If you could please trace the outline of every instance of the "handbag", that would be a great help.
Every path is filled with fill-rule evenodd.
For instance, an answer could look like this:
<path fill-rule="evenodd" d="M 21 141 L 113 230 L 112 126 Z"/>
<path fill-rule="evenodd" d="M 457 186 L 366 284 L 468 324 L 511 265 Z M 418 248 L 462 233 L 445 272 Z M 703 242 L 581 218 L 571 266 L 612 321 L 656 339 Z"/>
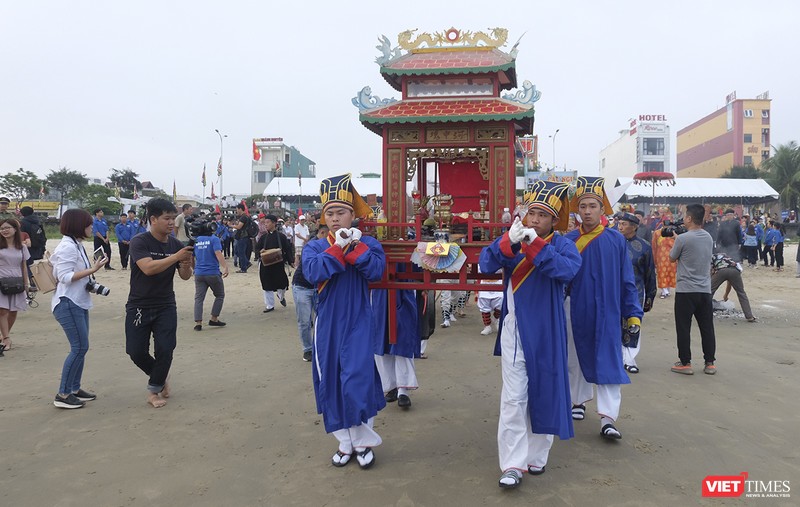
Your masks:
<path fill-rule="evenodd" d="M 262 265 L 267 266 L 277 264 L 283 262 L 283 251 L 279 248 L 274 248 L 272 249 L 268 249 L 262 250 L 260 254 L 261 260 Z"/>
<path fill-rule="evenodd" d="M 30 268 L 36 287 L 40 293 L 47 293 L 55 290 L 58 282 L 53 273 L 53 266 L 50 260 L 50 252 L 45 252 L 44 258 L 36 261 L 32 264 Z"/>
<path fill-rule="evenodd" d="M 23 277 L 9 277 L 5 278 L 0 278 L 0 292 L 5 295 L 12 295 L 19 294 L 25 291 Z"/>

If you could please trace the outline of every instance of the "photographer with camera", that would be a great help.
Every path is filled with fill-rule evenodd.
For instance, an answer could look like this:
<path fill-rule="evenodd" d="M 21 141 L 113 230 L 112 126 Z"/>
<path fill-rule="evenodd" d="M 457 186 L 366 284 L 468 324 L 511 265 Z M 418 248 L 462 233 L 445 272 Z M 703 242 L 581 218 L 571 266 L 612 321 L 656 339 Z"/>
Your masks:
<path fill-rule="evenodd" d="M 190 220 L 186 220 L 192 216 L 193 206 L 186 202 L 182 207 L 182 212 L 176 216 L 175 221 L 174 233 L 176 238 L 185 246 L 189 246 L 189 224 Z"/>
<path fill-rule="evenodd" d="M 149 377 L 147 402 L 155 408 L 163 407 L 170 394 L 167 380 L 176 343 L 177 325 L 177 312 L 173 281 L 176 268 L 181 279 L 188 280 L 192 274 L 192 246 L 185 246 L 173 235 L 177 210 L 171 202 L 162 198 L 152 198 L 146 205 L 146 220 L 149 224 L 149 232 L 140 234 L 132 238 L 129 251 L 131 263 L 130 292 L 126 306 L 125 329 L 127 353 L 135 364 Z M 154 357 L 150 355 L 150 338 L 152 334 L 154 345 Z"/>
<path fill-rule="evenodd" d="M 221 327 L 227 324 L 218 320 L 223 304 L 225 295 L 223 279 L 228 276 L 228 268 L 222 253 L 222 244 L 219 237 L 215 234 L 218 228 L 216 221 L 209 221 L 203 218 L 197 218 L 190 223 L 190 242 L 194 247 L 194 254 L 195 300 L 194 309 L 195 331 L 202 331 L 203 305 L 209 287 L 215 297 L 208 326 Z"/>
<path fill-rule="evenodd" d="M 60 231 L 63 237 L 50 258 L 53 268 L 53 275 L 58 281 L 51 303 L 52 312 L 64 331 L 70 344 L 70 351 L 64 362 L 59 389 L 54 401 L 56 407 L 66 409 L 82 408 L 86 401 L 94 400 L 97 396 L 80 388 L 85 357 L 89 347 L 89 311 L 92 306 L 91 293 L 108 295 L 109 291 L 95 280 L 93 275 L 108 262 L 108 257 L 100 254 L 93 262 L 88 256 L 82 242 L 92 236 L 93 217 L 83 209 L 71 209 L 64 212 L 61 218 Z"/>
<path fill-rule="evenodd" d="M 703 229 L 704 207 L 699 204 L 689 204 L 686 209 L 686 225 L 687 232 L 676 236 L 674 245 L 670 254 L 670 259 L 677 262 L 677 282 L 674 308 L 679 361 L 674 364 L 670 371 L 692 376 L 690 337 L 692 316 L 696 319 L 700 331 L 705 364 L 704 373 L 711 375 L 716 374 L 715 361 L 715 339 L 710 271 L 709 264 L 713 251 L 713 240 L 710 234 Z"/>

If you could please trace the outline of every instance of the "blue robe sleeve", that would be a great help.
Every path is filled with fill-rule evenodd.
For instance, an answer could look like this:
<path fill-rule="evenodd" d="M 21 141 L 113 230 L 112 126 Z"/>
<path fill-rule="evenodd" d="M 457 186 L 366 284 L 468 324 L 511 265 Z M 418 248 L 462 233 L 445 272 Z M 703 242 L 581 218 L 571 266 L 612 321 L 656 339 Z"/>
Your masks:
<path fill-rule="evenodd" d="M 558 247 L 552 244 L 548 244 L 538 236 L 525 250 L 526 255 L 541 273 L 549 278 L 561 281 L 567 283 L 573 279 L 581 267 L 582 259 L 575 245 L 572 241 L 565 238 L 561 241 L 558 241 Z"/>
<path fill-rule="evenodd" d="M 648 249 L 645 255 L 645 300 L 654 300 L 657 290 L 656 272 L 654 262 L 653 253 L 651 249 Z"/>
<path fill-rule="evenodd" d="M 317 284 L 328 280 L 334 275 L 345 271 L 346 264 L 344 258 L 341 248 L 335 245 L 329 246 L 328 241 L 324 239 L 312 241 L 305 249 L 302 256 L 303 270 L 303 274 L 310 283 Z"/>
<path fill-rule="evenodd" d="M 345 255 L 346 262 L 352 264 L 365 279 L 370 282 L 375 282 L 380 280 L 385 269 L 386 263 L 383 248 L 377 240 L 369 236 L 362 237 L 359 245 L 349 250 Z"/>
<path fill-rule="evenodd" d="M 501 268 L 507 268 L 511 269 L 518 264 L 519 260 L 518 258 L 521 250 L 521 244 L 511 244 L 508 238 L 508 233 L 506 232 L 501 237 L 496 239 L 487 247 L 482 250 L 479 256 L 479 266 L 482 273 L 494 273 Z"/>
<path fill-rule="evenodd" d="M 623 241 L 622 248 L 620 248 L 620 264 L 622 267 L 620 283 L 621 291 L 621 307 L 623 319 L 634 317 L 641 319 L 643 315 L 643 311 L 639 299 L 633 273 L 633 268 L 628 256 L 627 247 L 624 243 L 624 238 L 620 235 L 621 240 Z"/>

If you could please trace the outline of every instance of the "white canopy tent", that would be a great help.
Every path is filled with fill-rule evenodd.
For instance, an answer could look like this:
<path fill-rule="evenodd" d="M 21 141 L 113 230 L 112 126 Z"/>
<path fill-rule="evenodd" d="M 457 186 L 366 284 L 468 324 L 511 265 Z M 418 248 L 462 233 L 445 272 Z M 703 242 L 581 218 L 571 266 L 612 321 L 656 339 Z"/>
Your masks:
<path fill-rule="evenodd" d="M 273 179 L 262 193 L 265 196 L 290 196 L 319 197 L 320 182 L 325 178 L 302 178 L 302 186 L 297 177 L 279 177 Z M 359 178 L 353 177 L 352 180 L 353 185 L 361 196 L 365 196 L 371 194 L 375 194 L 379 197 L 382 196 L 382 178 Z"/>
<path fill-rule="evenodd" d="M 695 178 L 674 178 L 675 186 L 668 182 L 659 182 L 654 189 L 651 182 L 636 184 L 631 177 L 621 177 L 616 180 L 616 187 L 628 185 L 624 193 L 620 198 L 620 202 L 634 203 L 651 203 L 654 198 L 656 203 L 672 204 L 707 203 L 751 205 L 775 201 L 779 200 L 779 193 L 762 179 Z"/>

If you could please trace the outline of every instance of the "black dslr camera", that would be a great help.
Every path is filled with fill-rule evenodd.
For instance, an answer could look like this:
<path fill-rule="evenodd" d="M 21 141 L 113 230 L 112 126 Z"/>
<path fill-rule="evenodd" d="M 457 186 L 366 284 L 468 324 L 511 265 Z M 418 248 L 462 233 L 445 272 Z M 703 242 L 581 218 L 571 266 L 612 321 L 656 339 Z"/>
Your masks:
<path fill-rule="evenodd" d="M 193 246 L 195 243 L 197 238 L 201 236 L 211 236 L 217 231 L 217 225 L 216 221 L 207 219 L 207 218 L 196 215 L 192 215 L 186 219 L 188 226 L 189 246 Z"/>
<path fill-rule="evenodd" d="M 685 233 L 687 229 L 682 218 L 680 220 L 673 222 L 665 219 L 664 225 L 661 230 L 662 237 L 671 237 Z"/>
<path fill-rule="evenodd" d="M 85 287 L 88 292 L 93 293 L 104 296 L 108 296 L 110 292 L 110 288 L 98 283 L 94 277 L 90 277 L 90 278 Z"/>

